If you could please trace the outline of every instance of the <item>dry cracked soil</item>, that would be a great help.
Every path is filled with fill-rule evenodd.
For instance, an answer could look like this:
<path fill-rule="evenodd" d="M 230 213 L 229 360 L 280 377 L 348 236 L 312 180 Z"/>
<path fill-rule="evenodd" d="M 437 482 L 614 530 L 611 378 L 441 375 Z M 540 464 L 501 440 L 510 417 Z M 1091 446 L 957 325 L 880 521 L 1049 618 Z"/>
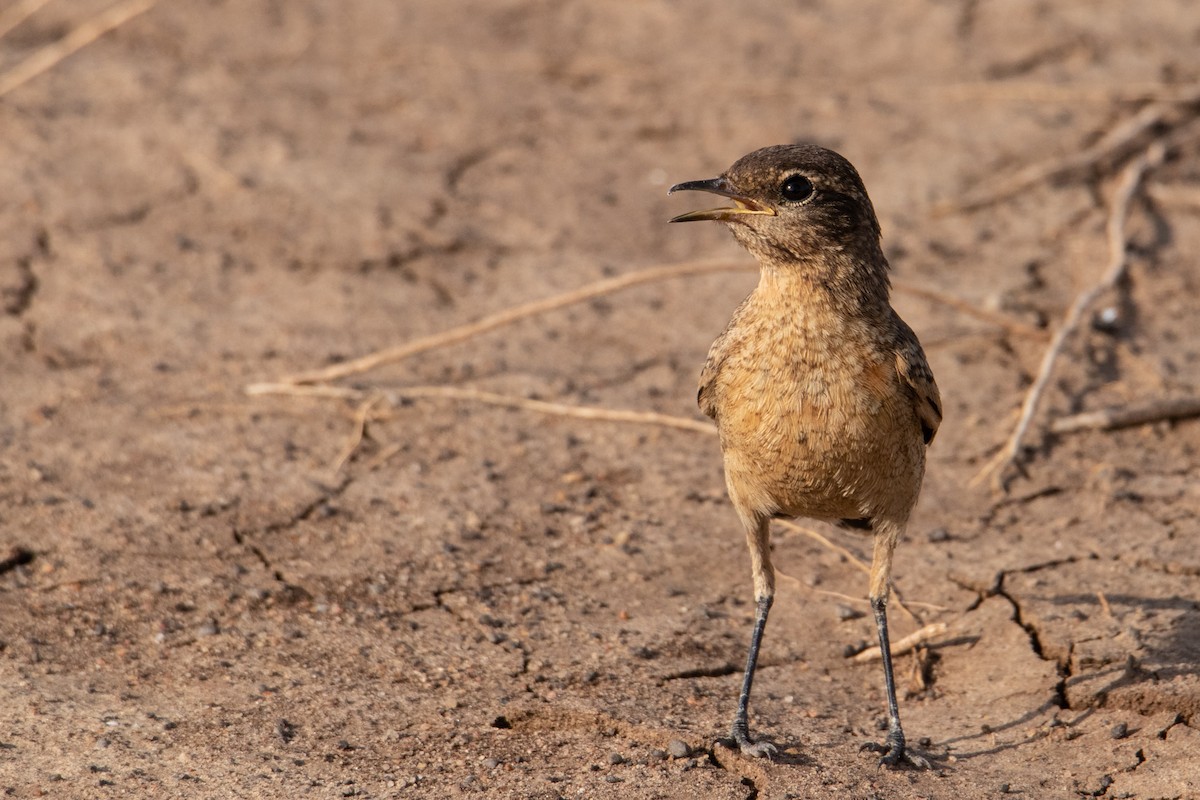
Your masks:
<path fill-rule="evenodd" d="M 906 0 L 899 2 L 420 0 L 142 0 L 93 37 L 87 28 L 114 0 L 5 4 L 0 45 L 0 785 L 5 797 L 303 798 L 1200 798 L 1200 485 L 1195 478 L 1200 422 L 1166 417 L 1117 429 L 1054 433 L 1052 423 L 1076 412 L 1193 397 L 1200 386 L 1200 93 L 1200 11 L 1193 2 Z M 792 140 L 836 147 L 860 168 L 881 217 L 898 308 L 923 339 L 947 406 L 920 502 L 896 561 L 895 637 L 942 622 L 944 631 L 898 659 L 902 715 L 930 770 L 884 770 L 859 746 L 879 738 L 884 698 L 878 665 L 846 657 L 873 636 L 860 563 L 870 543 L 850 532 L 778 525 L 773 548 L 782 576 L 752 706 L 753 726 L 781 747 L 776 761 L 750 760 L 724 747 L 753 610 L 745 543 L 724 493 L 717 440 L 703 429 L 567 416 L 489 402 L 493 395 L 702 420 L 693 401 L 705 350 L 755 280 L 749 259 L 719 226 L 666 226 L 690 201 L 665 196 L 671 182 L 712 176 L 750 149 Z M 701 261 L 731 268 L 641 283 L 284 393 L 247 394 L 247 387 L 334 365 L 637 269 Z M 1108 218 L 1123 222 L 1127 277 L 1090 304 L 1063 343 L 1004 491 L 974 479 L 1005 442 L 1067 308 L 1100 280 L 1112 257 Z M 1115 200 L 1125 169 L 1158 142 L 1166 148 L 1123 207 Z"/>

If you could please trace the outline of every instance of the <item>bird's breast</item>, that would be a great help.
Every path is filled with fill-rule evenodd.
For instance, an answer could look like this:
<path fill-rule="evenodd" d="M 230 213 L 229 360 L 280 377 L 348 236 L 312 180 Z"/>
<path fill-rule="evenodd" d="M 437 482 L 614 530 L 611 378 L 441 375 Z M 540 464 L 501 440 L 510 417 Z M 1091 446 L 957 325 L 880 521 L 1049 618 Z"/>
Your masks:
<path fill-rule="evenodd" d="M 726 355 L 715 378 L 719 429 L 728 478 L 760 496 L 753 504 L 767 511 L 796 515 L 839 518 L 864 513 L 867 499 L 895 495 L 898 506 L 911 506 L 923 471 L 924 455 L 918 424 L 897 375 L 894 353 L 873 341 L 869 330 L 828 321 L 757 325 L 742 319 L 742 325 L 757 328 Z M 879 491 L 894 483 L 895 490 Z"/>

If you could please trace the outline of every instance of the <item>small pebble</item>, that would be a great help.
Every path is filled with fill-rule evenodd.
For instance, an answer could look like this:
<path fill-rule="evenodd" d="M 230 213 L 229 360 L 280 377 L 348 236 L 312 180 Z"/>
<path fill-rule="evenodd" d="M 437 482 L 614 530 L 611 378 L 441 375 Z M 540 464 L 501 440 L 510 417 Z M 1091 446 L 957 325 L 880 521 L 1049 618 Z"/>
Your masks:
<path fill-rule="evenodd" d="M 500 766 L 500 761 L 495 758 L 486 758 L 482 763 L 483 767 L 489 770 L 494 770 Z"/>
<path fill-rule="evenodd" d="M 625 763 L 626 759 L 623 755 L 617 752 L 611 752 L 608 758 L 609 765 L 619 765 Z"/>
<path fill-rule="evenodd" d="M 1101 310 L 1094 315 L 1092 319 L 1092 326 L 1095 330 L 1106 333 L 1115 333 L 1120 329 L 1121 317 L 1119 310 L 1114 306 L 1110 306 Z"/>
<path fill-rule="evenodd" d="M 667 752 L 661 749 L 651 749 L 649 756 L 650 763 L 651 762 L 665 761 L 668 757 Z"/>
<path fill-rule="evenodd" d="M 677 739 L 672 739 L 668 745 L 668 752 L 671 757 L 677 759 L 687 758 L 691 754 L 691 749 L 688 744 L 681 740 Z"/>
<path fill-rule="evenodd" d="M 624 779 L 620 776 L 613 774 L 609 774 L 605 776 L 605 781 L 609 783 L 616 783 L 623 782 Z"/>
<path fill-rule="evenodd" d="M 932 543 L 938 543 L 947 541 L 951 538 L 949 532 L 944 528 L 937 528 L 929 532 L 928 537 L 928 541 Z"/>
<path fill-rule="evenodd" d="M 1122 722 L 1113 726 L 1110 732 L 1111 738 L 1115 740 L 1125 739 L 1128 735 L 1128 727 L 1126 723 Z"/>

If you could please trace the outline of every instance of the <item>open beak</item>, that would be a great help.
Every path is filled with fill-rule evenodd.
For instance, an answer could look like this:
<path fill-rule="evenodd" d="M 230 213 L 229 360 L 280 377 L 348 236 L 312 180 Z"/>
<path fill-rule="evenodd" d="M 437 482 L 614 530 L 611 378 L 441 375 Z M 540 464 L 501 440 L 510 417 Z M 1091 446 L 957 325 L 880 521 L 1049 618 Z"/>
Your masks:
<path fill-rule="evenodd" d="M 669 188 L 668 195 L 680 191 L 702 191 L 726 197 L 733 201 L 734 206 L 695 211 L 676 216 L 668 221 L 672 223 L 703 220 L 717 220 L 728 221 L 744 215 L 774 215 L 775 211 L 769 207 L 735 192 L 729 182 L 722 177 L 712 179 L 691 181 L 677 184 Z"/>

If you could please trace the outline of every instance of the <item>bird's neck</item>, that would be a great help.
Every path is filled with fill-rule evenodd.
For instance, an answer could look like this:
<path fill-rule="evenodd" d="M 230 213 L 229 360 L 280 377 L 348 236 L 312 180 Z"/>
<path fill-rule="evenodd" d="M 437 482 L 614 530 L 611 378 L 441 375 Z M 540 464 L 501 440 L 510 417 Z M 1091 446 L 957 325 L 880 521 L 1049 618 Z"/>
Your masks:
<path fill-rule="evenodd" d="M 760 259 L 760 282 L 756 291 L 762 298 L 771 297 L 774 302 L 804 310 L 830 312 L 846 317 L 874 316 L 891 305 L 887 261 L 877 247 L 872 254 L 857 253 L 849 250 L 827 251 L 813 258 L 791 258 L 786 260 Z"/>

